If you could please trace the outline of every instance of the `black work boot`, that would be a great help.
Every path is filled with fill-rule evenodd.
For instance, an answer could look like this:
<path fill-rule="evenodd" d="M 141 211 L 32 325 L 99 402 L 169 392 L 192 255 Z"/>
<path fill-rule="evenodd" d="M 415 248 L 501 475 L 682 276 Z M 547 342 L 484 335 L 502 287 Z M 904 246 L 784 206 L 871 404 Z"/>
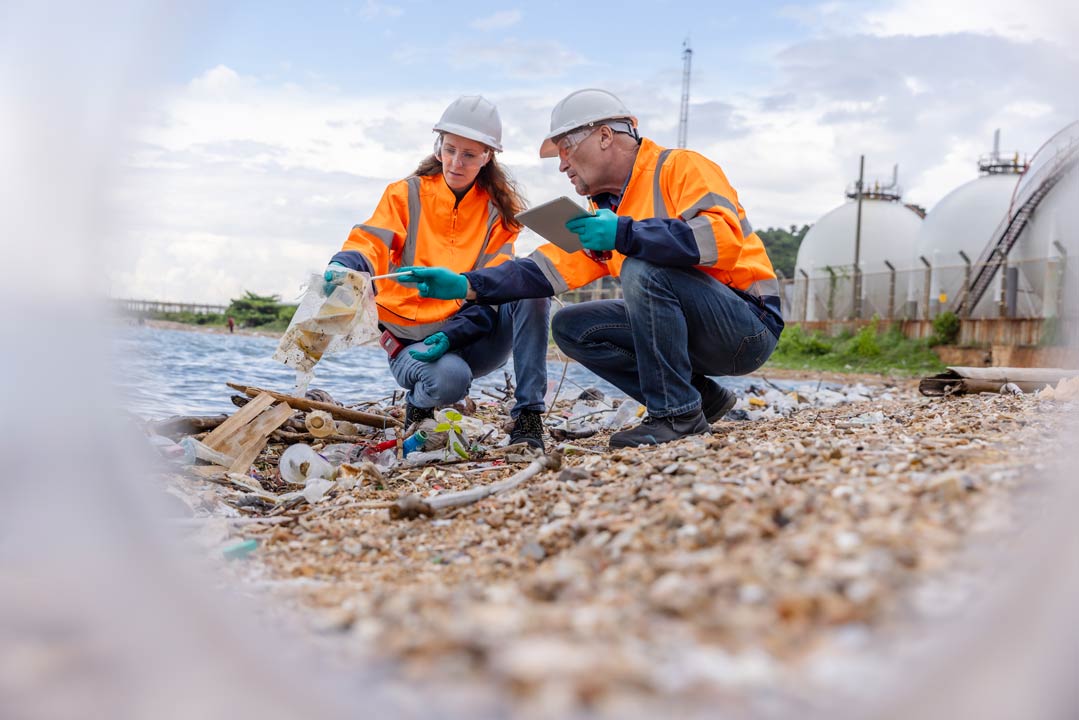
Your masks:
<path fill-rule="evenodd" d="M 515 420 L 510 437 L 510 444 L 526 443 L 531 447 L 538 449 L 542 452 L 546 452 L 543 437 L 542 417 L 540 412 L 529 410 L 522 410 Z"/>
<path fill-rule="evenodd" d="M 692 435 L 707 433 L 710 427 L 700 410 L 677 416 L 661 417 L 649 416 L 637 427 L 615 433 L 610 437 L 609 448 L 632 447 L 665 443 Z"/>
<path fill-rule="evenodd" d="M 733 408 L 737 401 L 737 396 L 708 377 L 703 375 L 694 375 L 691 379 L 692 386 L 700 393 L 702 400 L 702 411 L 708 423 L 713 423 L 719 420 Z"/>
<path fill-rule="evenodd" d="M 406 430 L 411 427 L 414 423 L 418 423 L 434 417 L 434 408 L 422 408 L 415 406 L 410 403 L 406 403 L 406 412 L 404 426 Z"/>

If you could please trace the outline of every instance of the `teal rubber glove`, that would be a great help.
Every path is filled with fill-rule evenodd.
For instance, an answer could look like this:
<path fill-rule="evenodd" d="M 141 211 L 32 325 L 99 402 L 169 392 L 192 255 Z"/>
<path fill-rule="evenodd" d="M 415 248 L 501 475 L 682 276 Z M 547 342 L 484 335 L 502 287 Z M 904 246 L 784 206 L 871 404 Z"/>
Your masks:
<path fill-rule="evenodd" d="M 429 336 L 424 340 L 424 344 L 431 347 L 425 352 L 418 352 L 410 349 L 409 353 L 414 359 L 425 362 L 434 362 L 443 356 L 450 349 L 450 342 L 447 336 L 440 331 Z"/>
<path fill-rule="evenodd" d="M 579 236 L 581 242 L 585 249 L 595 252 L 605 252 L 614 250 L 618 223 L 618 215 L 608 209 L 599 209 L 595 215 L 572 219 L 566 223 L 566 228 Z"/>
<path fill-rule="evenodd" d="M 400 272 L 408 272 L 409 275 L 397 278 L 399 282 L 416 284 L 422 297 L 426 297 L 446 300 L 466 298 L 468 283 L 465 277 L 446 268 L 437 267 L 407 266 L 400 268 Z"/>
<path fill-rule="evenodd" d="M 348 268 L 342 264 L 337 262 L 331 262 L 327 267 L 323 275 L 324 283 L 322 288 L 323 294 L 328 297 L 333 293 L 334 289 L 342 284 L 347 274 Z"/>

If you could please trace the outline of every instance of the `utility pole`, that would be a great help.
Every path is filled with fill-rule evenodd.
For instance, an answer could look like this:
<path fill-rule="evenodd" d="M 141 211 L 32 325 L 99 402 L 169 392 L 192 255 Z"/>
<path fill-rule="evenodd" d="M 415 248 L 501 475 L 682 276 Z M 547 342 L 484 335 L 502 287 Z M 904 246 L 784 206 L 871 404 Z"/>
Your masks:
<path fill-rule="evenodd" d="M 687 143 L 688 127 L 689 97 L 691 65 L 692 52 L 688 37 L 683 44 L 683 56 L 684 64 L 681 103 L 678 136 L 678 148 L 685 148 Z"/>
<path fill-rule="evenodd" d="M 853 267 L 854 271 L 853 276 L 852 319 L 860 319 L 861 313 L 861 282 L 860 257 L 862 207 L 864 183 L 864 155 L 860 155 L 860 163 L 859 178 L 857 184 L 857 208 L 855 242 Z"/>

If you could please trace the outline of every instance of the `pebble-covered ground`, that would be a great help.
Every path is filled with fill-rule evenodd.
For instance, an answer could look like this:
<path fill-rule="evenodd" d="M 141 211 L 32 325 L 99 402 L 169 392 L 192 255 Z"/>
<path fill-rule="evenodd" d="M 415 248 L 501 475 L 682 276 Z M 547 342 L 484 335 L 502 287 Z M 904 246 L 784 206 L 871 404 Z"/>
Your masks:
<path fill-rule="evenodd" d="M 954 611 L 970 592 L 959 579 L 979 571 L 961 565 L 965 550 L 984 538 L 1006 539 L 1022 525 L 1016 491 L 1037 489 L 1040 478 L 1032 459 L 1044 455 L 1071 416 L 1068 403 L 1025 395 L 919 396 L 912 381 L 864 380 L 851 397 L 785 395 L 763 385 L 760 394 L 742 398 L 738 406 L 759 419 L 715 422 L 711 434 L 652 448 L 607 451 L 608 431 L 571 440 L 558 469 L 544 471 L 515 488 L 465 507 L 411 519 L 392 519 L 385 505 L 409 493 L 424 497 L 502 480 L 527 467 L 527 458 L 515 463 L 479 462 L 362 472 L 352 489 L 332 488 L 325 500 L 274 505 L 252 501 L 250 490 L 219 476 L 212 483 L 189 472 L 171 475 L 170 485 L 198 517 L 271 516 L 274 522 L 208 521 L 191 539 L 217 551 L 247 538 L 259 541 L 255 552 L 223 565 L 251 586 L 262 588 L 347 662 L 389 661 L 401 688 L 472 688 L 494 706 L 527 716 L 554 717 L 586 712 L 603 718 L 678 712 L 706 716 L 720 704 L 728 711 L 777 716 L 822 705 L 821 696 L 859 692 L 857 676 L 837 670 L 850 656 Z M 271 445 L 260 460 L 262 485 L 270 494 L 284 491 L 274 467 L 281 445 Z M 500 409 L 492 403 L 475 408 L 474 415 L 493 421 Z M 551 417 L 571 412 L 573 401 L 560 401 Z"/>

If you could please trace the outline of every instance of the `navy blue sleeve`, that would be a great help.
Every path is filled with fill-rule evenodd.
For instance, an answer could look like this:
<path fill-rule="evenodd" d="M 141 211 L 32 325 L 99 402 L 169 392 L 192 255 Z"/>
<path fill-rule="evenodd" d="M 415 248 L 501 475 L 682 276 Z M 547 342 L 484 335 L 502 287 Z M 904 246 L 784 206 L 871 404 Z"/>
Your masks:
<path fill-rule="evenodd" d="M 498 317 L 498 310 L 492 306 L 473 302 L 466 302 L 455 315 L 448 319 L 441 329 L 449 340 L 451 349 L 459 349 L 494 331 Z"/>
<path fill-rule="evenodd" d="M 370 264 L 364 256 L 359 251 L 350 250 L 348 251 L 341 251 L 337 253 L 331 258 L 330 262 L 337 262 L 352 270 L 360 272 L 365 272 L 374 275 Z"/>
<path fill-rule="evenodd" d="M 616 249 L 624 255 L 641 259 L 660 266 L 681 267 L 690 267 L 700 264 L 700 256 L 698 246 L 692 230 L 686 222 L 678 218 L 652 218 L 641 220 L 635 220 L 623 215 L 619 219 L 616 237 Z"/>
<path fill-rule="evenodd" d="M 491 304 L 498 304 L 524 298 L 542 298 L 551 297 L 555 294 L 554 289 L 537 264 L 529 258 L 519 258 L 496 266 L 464 273 L 471 287 L 476 293 L 476 302 Z"/>

